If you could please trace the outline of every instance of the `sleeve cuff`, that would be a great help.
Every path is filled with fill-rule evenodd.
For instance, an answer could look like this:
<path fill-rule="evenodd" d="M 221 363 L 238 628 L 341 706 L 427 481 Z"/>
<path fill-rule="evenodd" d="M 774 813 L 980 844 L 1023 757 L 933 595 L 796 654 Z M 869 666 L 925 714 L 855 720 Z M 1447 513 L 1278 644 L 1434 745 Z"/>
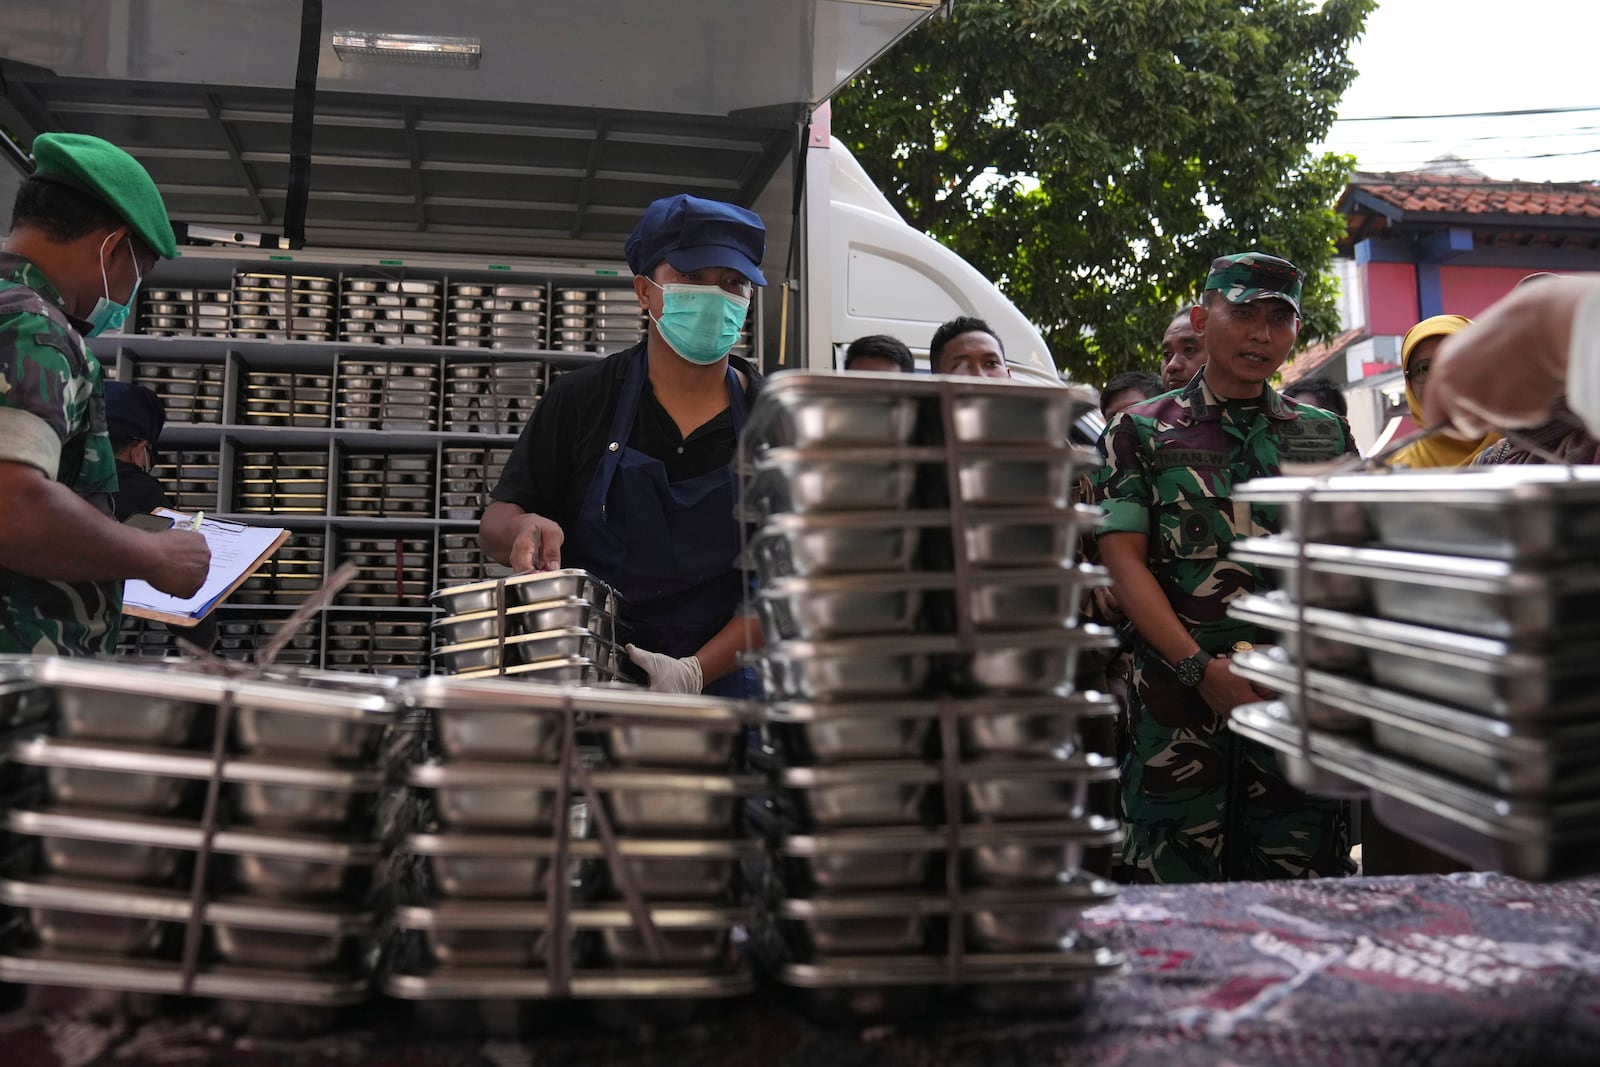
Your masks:
<path fill-rule="evenodd" d="M 45 420 L 21 408 L 0 407 L 0 461 L 20 463 L 36 467 L 52 480 L 56 479 L 60 466 L 61 442 L 56 433 Z"/>
<path fill-rule="evenodd" d="M 1100 534 L 1125 532 L 1134 533 L 1148 533 L 1148 510 L 1145 505 L 1128 500 L 1108 499 L 1100 504 L 1108 519 L 1099 530 Z"/>
<path fill-rule="evenodd" d="M 1600 285 L 1590 288 L 1579 304 L 1574 316 L 1568 356 L 1568 401 L 1573 411 L 1582 418 L 1591 435 L 1600 436 Z"/>

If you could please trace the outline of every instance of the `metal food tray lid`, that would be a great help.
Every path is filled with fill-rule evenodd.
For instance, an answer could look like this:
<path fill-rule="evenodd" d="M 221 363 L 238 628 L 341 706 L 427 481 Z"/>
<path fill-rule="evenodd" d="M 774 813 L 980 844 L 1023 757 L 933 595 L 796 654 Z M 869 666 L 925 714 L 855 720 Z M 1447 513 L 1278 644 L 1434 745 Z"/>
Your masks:
<path fill-rule="evenodd" d="M 183 968 L 180 962 L 123 957 L 113 958 L 53 952 L 47 949 L 7 947 L 0 954 L 0 979 L 13 983 L 53 985 L 175 995 L 183 992 Z M 190 992 L 197 997 L 259 1001 L 326 1007 L 350 1006 L 368 1000 L 370 986 L 367 978 L 203 964 L 196 974 Z"/>
<path fill-rule="evenodd" d="M 819 447 L 779 447 L 769 449 L 748 461 L 748 469 L 759 476 L 773 471 L 784 472 L 797 467 L 804 469 L 816 465 L 944 464 L 952 459 L 959 465 L 984 462 L 1062 462 L 1077 467 L 1098 468 L 1102 462 L 1096 451 L 1064 441 L 1058 443 L 1044 444 L 983 444 L 963 445 L 954 456 L 943 446 L 904 446 L 862 447 L 846 449 Z"/>
<path fill-rule="evenodd" d="M 875 572 L 779 577 L 763 584 L 756 594 L 761 598 L 796 597 L 842 593 L 875 593 L 949 591 L 957 587 L 954 571 L 908 571 L 904 572 Z M 1107 586 L 1112 583 L 1109 572 L 1100 567 L 1088 564 L 1067 563 L 1059 566 L 1020 568 L 974 567 L 970 576 L 973 586 Z"/>
<path fill-rule="evenodd" d="M 364 719 L 393 717 L 399 712 L 397 681 L 328 671 L 290 671 L 279 668 L 246 680 L 204 673 L 182 661 L 134 664 L 77 658 L 46 657 L 36 663 L 33 676 L 38 682 L 55 687 L 146 696 L 163 702 L 176 700 L 215 705 L 230 691 L 235 706 L 277 712 L 327 717 Z"/>
<path fill-rule="evenodd" d="M 751 540 L 776 536 L 787 533 L 803 533 L 818 530 L 847 529 L 919 529 L 945 527 L 951 523 L 949 509 L 926 509 L 904 510 L 895 509 L 876 511 L 846 511 L 802 513 L 788 512 L 776 513 L 767 518 Z M 976 513 L 978 509 L 970 509 L 969 514 Z"/>
<path fill-rule="evenodd" d="M 218 766 L 209 753 L 136 747 L 120 744 L 65 740 L 52 737 L 36 737 L 14 742 L 9 751 L 10 759 L 24 765 L 192 779 L 209 779 Z M 233 783 L 253 783 L 350 792 L 378 792 L 386 781 L 381 771 L 362 769 L 347 769 L 309 760 L 298 761 L 276 758 L 227 759 L 220 764 L 220 779 Z"/>
<path fill-rule="evenodd" d="M 558 714 L 569 705 L 577 712 L 655 722 L 677 722 L 702 726 L 733 725 L 759 720 L 763 706 L 757 702 L 697 694 L 680 694 L 653 692 L 629 686 L 574 687 L 536 683 L 513 683 L 445 676 L 433 676 L 414 681 L 407 687 L 413 705 L 439 711 L 509 710 Z"/>
<path fill-rule="evenodd" d="M 28 880 L 0 879 L 0 902 L 15 907 L 55 908 L 77 912 L 171 921 L 186 921 L 191 915 L 192 899 L 187 891 L 128 886 L 103 887 L 71 882 L 59 882 L 47 876 Z M 205 922 L 252 929 L 326 936 L 358 935 L 374 928 L 377 918 L 371 911 L 344 911 L 291 901 L 257 900 L 245 897 L 207 896 Z"/>
<path fill-rule="evenodd" d="M 946 850 L 951 837 L 947 828 L 932 829 L 919 826 L 894 826 L 863 829 L 851 829 L 812 834 L 784 833 L 779 848 L 784 855 L 803 857 L 832 854 Z M 1122 828 L 1119 820 L 1098 815 L 1086 815 L 1074 820 L 1023 821 L 1003 823 L 960 823 L 956 828 L 958 844 L 963 848 L 1004 843 L 1110 844 L 1122 838 Z"/>
<path fill-rule="evenodd" d="M 1531 465 L 1509 465 L 1469 469 L 1354 473 L 1327 477 L 1285 476 L 1250 480 L 1235 487 L 1231 496 L 1236 500 L 1260 503 L 1285 504 L 1301 499 L 1309 490 L 1311 501 L 1459 505 L 1592 503 L 1600 500 L 1600 467 L 1566 467 Z"/>
<path fill-rule="evenodd" d="M 27 836 L 52 836 L 193 851 L 201 847 L 202 830 L 194 821 L 14 808 L 4 814 L 4 827 L 11 832 Z M 213 834 L 211 850 L 219 853 L 244 854 L 340 865 L 370 864 L 380 860 L 383 850 L 378 843 L 365 840 L 339 840 L 323 835 L 278 831 L 268 833 L 226 829 Z"/>
<path fill-rule="evenodd" d="M 800 701 L 777 701 L 765 705 L 765 716 L 770 723 L 805 723 L 846 719 L 869 718 L 883 720 L 897 718 L 935 718 L 947 707 L 959 717 L 1007 715 L 1052 715 L 1066 717 L 1102 717 L 1116 714 L 1119 706 L 1115 697 L 1095 691 L 1074 689 L 1056 694 L 1030 696 L 1020 695 L 951 698 L 939 701 L 921 700 L 825 703 Z"/>
<path fill-rule="evenodd" d="M 1114 758 L 1094 753 L 1080 752 L 1063 759 L 965 761 L 959 764 L 958 776 L 962 782 L 1000 780 L 1021 781 L 1104 781 L 1116 778 L 1119 766 Z M 934 784 L 942 779 L 941 765 L 936 762 L 892 761 L 863 761 L 849 764 L 806 767 L 784 766 L 778 772 L 779 782 L 785 787 L 800 789 L 827 788 L 846 785 L 887 783 L 906 784 Z"/>
<path fill-rule="evenodd" d="M 445 901 L 431 906 L 399 906 L 392 911 L 391 920 L 395 928 L 407 930 L 449 930 L 522 931 L 547 929 L 551 922 L 551 911 L 541 903 L 459 901 Z M 647 903 L 646 907 L 655 926 L 665 930 L 720 930 L 754 921 L 754 911 L 748 907 L 688 904 L 668 905 Z M 634 926 L 633 915 L 627 907 L 620 904 L 580 904 L 567 910 L 568 929 L 626 929 Z"/>
<path fill-rule="evenodd" d="M 552 765 L 454 762 L 446 764 L 430 762 L 411 766 L 406 775 L 407 784 L 423 788 L 557 788 L 563 777 L 562 768 Z M 767 784 L 764 776 L 756 774 L 708 775 L 643 769 L 631 770 L 592 770 L 588 777 L 597 791 L 655 791 L 737 796 L 751 796 L 763 792 Z"/>
<path fill-rule="evenodd" d="M 399 851 L 416 856 L 520 859 L 518 858 L 554 856 L 556 845 L 553 837 L 496 833 L 413 833 L 405 836 Z M 616 840 L 617 849 L 623 857 L 633 859 L 740 859 L 761 853 L 761 843 L 749 838 L 643 838 L 623 836 Z M 566 845 L 568 855 L 578 858 L 599 858 L 605 855 L 603 843 L 597 840 L 572 839 Z"/>

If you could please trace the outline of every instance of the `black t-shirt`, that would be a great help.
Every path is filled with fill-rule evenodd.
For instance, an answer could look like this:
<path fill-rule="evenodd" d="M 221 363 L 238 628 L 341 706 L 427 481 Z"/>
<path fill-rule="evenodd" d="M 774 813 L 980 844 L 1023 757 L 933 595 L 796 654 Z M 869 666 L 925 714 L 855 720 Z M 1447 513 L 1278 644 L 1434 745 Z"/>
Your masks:
<path fill-rule="evenodd" d="M 164 487 L 160 481 L 137 466 L 124 460 L 117 460 L 116 464 L 119 486 L 114 502 L 114 512 L 118 521 L 123 521 L 135 514 L 147 514 L 161 507 L 170 507 Z"/>
<path fill-rule="evenodd" d="M 597 363 L 563 375 L 550 385 L 517 441 L 491 497 L 549 518 L 569 532 L 573 527 L 609 439 L 608 434 L 629 364 L 643 347 L 644 342 Z M 646 380 L 628 446 L 664 463 L 669 481 L 675 482 L 705 474 L 733 462 L 737 443 L 730 410 L 726 409 L 684 439 Z M 745 404 L 753 404 L 760 387 L 760 377 L 748 361 L 730 355 L 731 365 L 746 376 Z"/>

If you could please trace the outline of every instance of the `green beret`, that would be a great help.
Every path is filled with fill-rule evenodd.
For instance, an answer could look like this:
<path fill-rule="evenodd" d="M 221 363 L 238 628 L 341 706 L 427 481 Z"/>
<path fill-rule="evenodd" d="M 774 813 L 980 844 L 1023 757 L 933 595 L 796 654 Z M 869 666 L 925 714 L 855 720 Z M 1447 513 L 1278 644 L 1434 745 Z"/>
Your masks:
<path fill-rule="evenodd" d="M 100 138 L 84 134 L 51 133 L 38 136 L 33 143 L 36 177 L 59 182 L 96 198 L 121 217 L 149 248 L 163 258 L 172 259 L 177 254 L 174 233 L 160 192 L 145 168 L 126 151 Z"/>

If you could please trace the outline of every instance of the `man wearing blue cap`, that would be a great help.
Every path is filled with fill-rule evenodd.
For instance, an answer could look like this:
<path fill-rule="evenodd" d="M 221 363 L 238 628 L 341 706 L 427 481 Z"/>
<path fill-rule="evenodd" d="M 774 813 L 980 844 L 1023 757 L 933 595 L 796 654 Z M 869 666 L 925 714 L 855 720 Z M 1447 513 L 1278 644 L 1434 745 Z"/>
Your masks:
<path fill-rule="evenodd" d="M 737 668 L 737 655 L 761 638 L 756 621 L 739 615 L 743 589 L 738 565 L 739 531 L 734 515 L 738 484 L 730 462 L 760 379 L 751 363 L 729 355 L 745 321 L 754 286 L 767 284 L 759 266 L 765 247 L 765 227 L 755 213 L 731 204 L 681 194 L 652 202 L 624 246 L 638 299 L 650 322 L 644 341 L 595 365 L 565 375 L 552 384 L 519 439 L 480 523 L 480 543 L 487 554 L 521 572 L 576 565 L 610 583 L 623 598 L 636 643 L 628 646 L 629 657 L 649 675 L 651 689 L 745 697 L 759 695 L 753 672 Z"/>
<path fill-rule="evenodd" d="M 176 255 L 174 236 L 159 192 L 145 169 L 127 153 L 96 136 L 46 133 L 33 142 L 36 169 L 18 191 L 11 232 L 0 249 L 0 498 L 7 502 L 0 528 L 0 653 L 108 654 L 114 646 L 120 622 L 122 581 L 137 577 L 170 594 L 187 597 L 198 591 L 208 574 L 210 555 L 203 535 L 186 531 L 147 532 L 121 525 L 111 515 L 118 482 L 105 420 L 101 368 L 84 339 L 122 325 L 141 280 L 159 258 Z"/>

